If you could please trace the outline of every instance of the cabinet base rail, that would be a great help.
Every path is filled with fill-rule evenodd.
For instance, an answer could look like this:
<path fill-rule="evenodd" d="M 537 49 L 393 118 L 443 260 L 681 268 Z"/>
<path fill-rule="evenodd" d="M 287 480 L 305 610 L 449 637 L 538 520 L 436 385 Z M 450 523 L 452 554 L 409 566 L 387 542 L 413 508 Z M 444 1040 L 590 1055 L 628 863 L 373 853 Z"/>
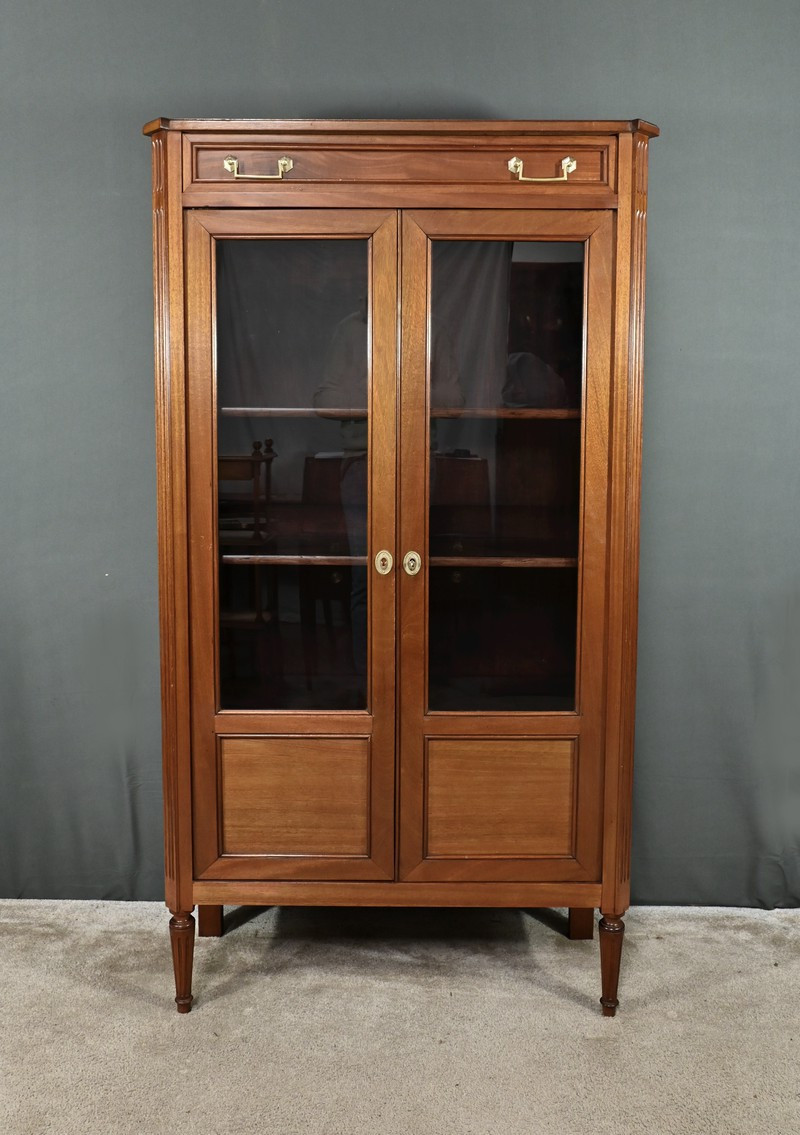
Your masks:
<path fill-rule="evenodd" d="M 508 883 L 486 882 L 476 883 L 420 882 L 297 882 L 243 881 L 237 882 L 208 880 L 194 882 L 192 889 L 192 904 L 316 906 L 369 906 L 426 907 L 445 906 L 468 907 L 600 907 L 602 900 L 601 883 Z"/>

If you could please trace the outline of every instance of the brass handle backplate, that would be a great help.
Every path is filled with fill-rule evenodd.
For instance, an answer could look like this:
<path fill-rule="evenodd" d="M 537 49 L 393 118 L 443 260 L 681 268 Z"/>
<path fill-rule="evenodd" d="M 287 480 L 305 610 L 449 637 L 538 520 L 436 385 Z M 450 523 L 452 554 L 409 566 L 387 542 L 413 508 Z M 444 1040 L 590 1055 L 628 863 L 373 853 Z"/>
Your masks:
<path fill-rule="evenodd" d="M 508 168 L 511 173 L 517 175 L 517 179 L 521 182 L 556 182 L 567 181 L 568 175 L 576 170 L 577 166 L 577 161 L 568 156 L 562 160 L 561 165 L 562 173 L 556 177 L 545 177 L 543 178 L 523 176 L 523 160 L 517 157 L 512 157 L 508 162 Z"/>
<path fill-rule="evenodd" d="M 393 558 L 391 553 L 386 550 L 380 550 L 375 557 L 375 567 L 378 573 L 382 575 L 387 575 L 391 572 L 393 565 Z"/>
<path fill-rule="evenodd" d="M 404 569 L 409 576 L 414 576 L 420 571 L 421 565 L 421 558 L 419 554 L 413 551 L 408 551 L 404 557 L 403 562 Z"/>
<path fill-rule="evenodd" d="M 228 155 L 223 162 L 224 168 L 233 175 L 234 179 L 269 180 L 283 179 L 284 175 L 293 169 L 293 160 L 287 156 L 283 156 L 278 159 L 277 167 L 278 172 L 274 174 L 244 174 L 239 172 L 239 161 L 234 155 Z"/>

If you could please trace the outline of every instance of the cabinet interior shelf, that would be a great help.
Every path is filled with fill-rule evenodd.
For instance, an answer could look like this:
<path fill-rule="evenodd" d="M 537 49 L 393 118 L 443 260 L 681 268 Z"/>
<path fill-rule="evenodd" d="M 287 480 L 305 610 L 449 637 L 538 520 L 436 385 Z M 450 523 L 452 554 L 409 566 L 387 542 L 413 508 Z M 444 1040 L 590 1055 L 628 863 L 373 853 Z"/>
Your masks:
<path fill-rule="evenodd" d="M 255 554 L 223 554 L 221 558 L 223 564 L 248 564 L 252 565 L 265 564 L 284 566 L 345 566 L 358 565 L 365 566 L 367 562 L 367 557 L 327 555 Z"/>
<path fill-rule="evenodd" d="M 506 557 L 476 556 L 432 556 L 429 561 L 431 567 L 437 567 L 458 568 L 462 567 L 521 568 L 572 568 L 577 567 L 577 557 Z"/>
<path fill-rule="evenodd" d="M 474 567 L 561 568 L 575 568 L 578 562 L 576 557 L 502 557 L 480 556 L 434 556 L 429 559 L 430 566 L 451 568 Z M 221 558 L 223 564 L 293 566 L 349 566 L 356 565 L 365 566 L 369 560 L 365 557 L 327 555 L 235 554 L 223 554 Z"/>
<path fill-rule="evenodd" d="M 575 408 L 495 407 L 458 407 L 454 408 L 432 408 L 430 415 L 432 419 L 450 419 L 463 418 L 486 419 L 579 419 L 582 411 Z M 259 407 L 221 407 L 219 413 L 224 417 L 324 418 L 339 419 L 366 419 L 369 414 L 365 408 L 340 407 L 310 408 Z"/>
<path fill-rule="evenodd" d="M 431 408 L 430 416 L 434 419 L 464 418 L 513 419 L 580 419 L 581 411 L 575 408 L 498 407 L 474 407 L 440 408 Z"/>
<path fill-rule="evenodd" d="M 227 417 L 273 417 L 296 418 L 330 418 L 367 419 L 367 408 L 337 407 L 314 408 L 310 407 L 227 407 L 220 407 L 220 415 Z"/>

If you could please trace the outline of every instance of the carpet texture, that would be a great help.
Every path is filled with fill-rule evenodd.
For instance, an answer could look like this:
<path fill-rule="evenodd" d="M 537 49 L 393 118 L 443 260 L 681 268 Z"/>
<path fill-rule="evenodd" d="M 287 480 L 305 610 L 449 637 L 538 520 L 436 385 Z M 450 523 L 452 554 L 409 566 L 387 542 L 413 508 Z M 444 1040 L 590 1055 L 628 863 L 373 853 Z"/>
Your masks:
<path fill-rule="evenodd" d="M 571 942 L 562 937 L 557 913 L 508 911 L 230 910 L 223 939 L 198 939 L 195 955 L 195 1007 L 188 1017 L 175 1013 L 165 909 L 158 904 L 3 900 L 0 904 L 1 988 L 0 1132 L 4 1135 L 146 1135 L 184 1130 L 191 1135 L 460 1135 L 673 1135 L 795 1135 L 800 1132 L 800 912 L 636 907 L 628 914 L 618 1016 L 610 1020 L 600 1015 L 598 942 Z"/>

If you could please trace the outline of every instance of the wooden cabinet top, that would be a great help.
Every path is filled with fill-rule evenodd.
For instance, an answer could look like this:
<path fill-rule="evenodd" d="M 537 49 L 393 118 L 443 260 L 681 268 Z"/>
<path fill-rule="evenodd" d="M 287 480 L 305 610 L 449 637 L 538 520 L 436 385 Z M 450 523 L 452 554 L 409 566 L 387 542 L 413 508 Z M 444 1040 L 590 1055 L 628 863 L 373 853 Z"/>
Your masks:
<path fill-rule="evenodd" d="M 298 134 L 309 133 L 407 135 L 449 135 L 524 134 L 537 135 L 590 134 L 607 135 L 637 133 L 652 137 L 658 136 L 660 128 L 642 119 L 618 120 L 438 120 L 391 119 L 375 120 L 315 119 L 173 119 L 158 117 L 143 126 L 143 134 L 151 135 L 160 130 L 183 132 Z"/>

